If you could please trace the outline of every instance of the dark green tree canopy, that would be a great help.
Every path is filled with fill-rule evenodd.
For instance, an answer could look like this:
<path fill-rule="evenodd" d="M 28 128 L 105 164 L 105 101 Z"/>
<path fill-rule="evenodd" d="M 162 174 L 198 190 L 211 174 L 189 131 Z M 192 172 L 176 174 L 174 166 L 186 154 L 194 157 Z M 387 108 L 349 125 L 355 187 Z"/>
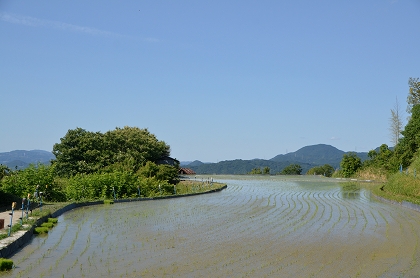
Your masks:
<path fill-rule="evenodd" d="M 146 129 L 142 129 L 135 127 L 126 127 L 122 128 L 117 128 L 104 134 L 97 132 L 90 132 L 80 128 L 69 130 L 65 136 L 59 142 L 53 146 L 53 153 L 56 157 L 54 163 L 58 174 L 62 176 L 72 176 L 78 173 L 91 173 L 116 169 L 135 172 L 148 161 L 157 162 L 161 157 L 170 155 L 170 147 L 164 141 L 160 141 Z"/>
<path fill-rule="evenodd" d="M 373 167 L 383 169 L 387 171 L 395 171 L 396 168 L 397 170 L 398 165 L 394 165 L 395 157 L 394 153 L 386 144 L 382 144 L 379 148 L 379 151 L 374 150 L 370 150 L 368 154 L 369 159 L 363 162 L 363 166 L 366 167 Z"/>
<path fill-rule="evenodd" d="M 0 164 L 0 181 L 4 176 L 8 176 L 11 172 L 11 171 L 6 165 Z"/>
<path fill-rule="evenodd" d="M 400 162 L 405 168 L 410 164 L 412 159 L 414 155 L 420 147 L 420 105 L 415 105 L 412 109 L 412 114 L 409 121 L 405 127 L 404 131 L 400 132 L 404 136 L 400 140 L 395 150 L 395 151 L 400 158 Z"/>
<path fill-rule="evenodd" d="M 357 153 L 350 152 L 352 153 L 344 154 L 341 163 L 340 161 L 340 165 L 343 176 L 347 178 L 352 176 L 352 175 L 356 173 L 357 170 L 361 168 L 362 164 L 361 159 L 355 154 Z"/>
<path fill-rule="evenodd" d="M 317 166 L 310 169 L 308 171 L 306 174 L 309 175 L 323 175 L 327 177 L 331 177 L 335 170 L 334 169 L 331 165 L 327 164 L 326 164 L 322 166 Z"/>
<path fill-rule="evenodd" d="M 282 170 L 280 174 L 285 175 L 300 175 L 302 171 L 302 167 L 298 164 L 290 164 L 290 165 L 286 167 Z"/>

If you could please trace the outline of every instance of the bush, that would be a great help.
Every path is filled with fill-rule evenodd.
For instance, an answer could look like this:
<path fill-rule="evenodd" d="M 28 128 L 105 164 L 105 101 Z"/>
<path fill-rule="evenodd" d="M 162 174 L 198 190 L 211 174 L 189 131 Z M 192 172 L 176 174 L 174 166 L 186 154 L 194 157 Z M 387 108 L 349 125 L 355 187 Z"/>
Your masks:
<path fill-rule="evenodd" d="M 43 192 L 43 201 L 64 201 L 64 196 L 61 187 L 57 186 L 55 182 L 55 167 L 42 164 L 35 165 L 31 164 L 29 167 L 22 170 L 12 172 L 9 176 L 5 176 L 1 181 L 3 191 L 19 197 L 25 197 L 29 194 L 33 195 L 38 185 L 40 186 L 39 191 Z"/>
<path fill-rule="evenodd" d="M 34 234 L 45 234 L 49 232 L 49 228 L 45 227 L 36 227 L 34 230 Z"/>
<path fill-rule="evenodd" d="M 48 218 L 48 222 L 51 223 L 55 224 L 58 223 L 58 219 L 56 218 Z"/>
<path fill-rule="evenodd" d="M 41 227 L 45 227 L 49 229 L 53 228 L 54 227 L 54 223 L 48 222 L 44 222 L 46 223 L 42 223 L 41 226 Z"/>
<path fill-rule="evenodd" d="M 13 261 L 9 259 L 1 258 L 0 259 L 0 271 L 4 271 L 9 270 L 13 268 Z"/>

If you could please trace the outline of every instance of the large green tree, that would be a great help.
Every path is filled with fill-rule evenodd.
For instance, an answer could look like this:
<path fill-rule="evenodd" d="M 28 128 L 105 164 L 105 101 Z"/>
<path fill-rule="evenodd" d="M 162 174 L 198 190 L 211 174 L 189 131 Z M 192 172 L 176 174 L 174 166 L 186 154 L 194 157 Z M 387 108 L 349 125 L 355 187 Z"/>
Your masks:
<path fill-rule="evenodd" d="M 122 128 L 117 128 L 103 134 L 99 132 L 90 132 L 80 128 L 69 130 L 65 136 L 59 142 L 53 146 L 53 154 L 56 156 L 55 165 L 57 173 L 61 176 L 72 176 L 79 173 L 83 173 L 87 174 L 99 171 L 106 171 L 121 170 L 135 172 L 148 161 L 156 162 L 162 157 L 170 154 L 170 147 L 164 141 L 160 141 L 146 129 L 142 129 L 135 127 L 126 127 Z"/>
<path fill-rule="evenodd" d="M 282 170 L 280 174 L 285 175 L 300 175 L 302 171 L 302 167 L 298 164 L 290 164 Z"/>
<path fill-rule="evenodd" d="M 306 174 L 309 175 L 323 175 L 327 177 L 331 177 L 335 170 L 334 169 L 331 165 L 327 164 L 326 164 L 322 166 L 317 166 L 310 169 L 308 171 Z"/>
<path fill-rule="evenodd" d="M 343 176 L 347 178 L 352 176 L 357 170 L 361 168 L 362 164 L 362 162 L 360 158 L 353 152 L 351 152 L 347 154 L 344 154 L 342 159 L 340 163 L 341 171 L 343 175 Z"/>

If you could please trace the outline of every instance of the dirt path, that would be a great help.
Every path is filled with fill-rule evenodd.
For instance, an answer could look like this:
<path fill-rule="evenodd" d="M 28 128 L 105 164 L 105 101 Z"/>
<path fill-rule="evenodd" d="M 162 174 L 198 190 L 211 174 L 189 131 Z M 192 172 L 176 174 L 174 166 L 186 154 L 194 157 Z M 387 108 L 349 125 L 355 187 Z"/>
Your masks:
<path fill-rule="evenodd" d="M 3 229 L 0 229 L 0 232 L 4 231 L 8 229 L 8 225 L 10 225 L 11 215 L 10 216 L 11 210 L 7 210 L 9 211 L 1 212 L 0 213 L 0 223 L 2 218 L 4 221 L 4 225 Z M 20 221 L 20 217 L 22 217 L 22 210 L 20 209 L 16 210 L 14 210 L 12 221 L 12 224 L 18 223 Z M 26 217 L 26 213 L 24 211 L 23 217 Z"/>

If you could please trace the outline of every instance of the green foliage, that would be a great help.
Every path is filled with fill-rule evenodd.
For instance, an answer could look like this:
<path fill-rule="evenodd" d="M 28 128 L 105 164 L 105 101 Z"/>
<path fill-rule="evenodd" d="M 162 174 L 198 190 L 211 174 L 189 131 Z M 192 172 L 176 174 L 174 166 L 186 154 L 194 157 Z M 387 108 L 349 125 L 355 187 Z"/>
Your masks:
<path fill-rule="evenodd" d="M 250 172 L 247 173 L 251 175 L 259 174 L 263 174 L 265 175 L 270 174 L 270 167 L 266 166 L 262 169 L 262 171 L 260 167 L 253 168 Z"/>
<path fill-rule="evenodd" d="M 54 223 L 50 222 L 46 222 L 44 223 L 43 223 L 39 226 L 44 227 L 45 227 L 50 229 L 54 227 Z"/>
<path fill-rule="evenodd" d="M 32 163 L 30 166 L 22 170 L 14 171 L 8 176 L 4 177 L 1 182 L 3 191 L 10 194 L 20 197 L 26 197 L 30 194 L 33 195 L 38 185 L 40 186 L 39 192 L 43 192 L 43 199 L 47 201 L 64 201 L 65 197 L 60 187 L 55 184 L 55 167 L 43 164 L 33 165 Z"/>
<path fill-rule="evenodd" d="M 75 201 L 102 199 L 113 199 L 114 195 L 114 189 L 118 198 L 123 198 L 130 197 L 136 194 L 139 183 L 137 175 L 129 172 L 113 172 L 111 173 L 93 173 L 88 175 L 84 174 L 79 174 L 62 181 L 66 182 L 64 186 L 67 199 Z"/>
<path fill-rule="evenodd" d="M 0 207 L 5 207 L 8 209 L 10 209 L 12 202 L 16 202 L 18 203 L 23 199 L 19 197 L 9 193 L 5 192 L 0 189 Z"/>
<path fill-rule="evenodd" d="M 309 175 L 323 175 L 327 177 L 331 177 L 333 174 L 335 170 L 334 169 L 331 165 L 327 164 L 326 164 L 322 166 L 317 166 L 310 169 L 308 171 L 306 174 Z"/>
<path fill-rule="evenodd" d="M 13 261 L 9 259 L 1 258 L 0 259 L 0 271 L 4 271 L 11 270 L 13 267 Z"/>
<path fill-rule="evenodd" d="M 409 89 L 409 91 L 407 99 L 407 104 L 408 104 L 407 108 L 407 112 L 410 113 L 412 112 L 412 108 L 418 104 L 420 104 L 420 85 L 419 78 L 414 78 L 410 77 L 408 81 Z"/>
<path fill-rule="evenodd" d="M 257 174 L 262 174 L 262 172 L 260 168 L 253 168 L 248 174 L 254 175 Z"/>
<path fill-rule="evenodd" d="M 79 174 L 67 179 L 62 179 L 63 185 L 66 191 L 66 196 L 68 200 L 77 201 L 107 199 L 114 199 L 114 191 L 117 199 L 126 198 L 138 197 L 138 192 L 139 188 L 142 196 L 150 196 L 167 195 L 173 193 L 173 186 L 166 181 L 158 180 L 156 176 L 146 177 L 130 172 L 113 172 L 111 173 L 95 173 L 87 175 L 83 174 Z"/>
<path fill-rule="evenodd" d="M 408 166 L 411 162 L 414 155 L 420 147 L 420 105 L 415 105 L 412 109 L 412 114 L 410 119 L 404 130 L 400 133 L 404 136 L 400 140 L 398 145 L 396 147 L 395 151 L 400 163 L 402 164 L 404 168 Z"/>
<path fill-rule="evenodd" d="M 104 134 L 97 132 L 90 132 L 80 128 L 73 130 L 69 130 L 65 136 L 60 139 L 60 143 L 55 144 L 53 148 L 53 153 L 56 157 L 56 167 L 58 175 L 69 177 L 78 174 L 88 174 L 103 171 L 111 172 L 116 171 L 120 172 L 125 171 L 135 172 L 148 161 L 156 162 L 163 156 L 167 156 L 170 152 L 170 148 L 165 142 L 156 140 L 158 139 L 146 129 L 140 129 L 136 127 L 126 127 L 122 128 L 117 128 Z"/>
<path fill-rule="evenodd" d="M 56 218 L 48 218 L 48 222 L 50 223 L 57 224 L 58 223 L 58 219 Z"/>
<path fill-rule="evenodd" d="M 45 227 L 36 227 L 34 230 L 34 234 L 45 234 L 49 232 L 49 228 Z"/>
<path fill-rule="evenodd" d="M 352 176 L 352 175 L 356 173 L 357 170 L 361 168 L 362 164 L 361 159 L 354 153 L 347 153 L 349 154 L 344 154 L 341 163 L 340 161 L 341 172 L 343 176 L 347 178 Z"/>
<path fill-rule="evenodd" d="M 416 178 L 412 175 L 407 175 L 404 173 L 400 173 L 398 172 L 391 176 L 386 183 L 383 188 L 385 191 L 390 192 L 395 195 L 405 196 L 418 199 L 420 198 L 420 190 L 419 192 L 420 184 L 420 179 Z"/>
<path fill-rule="evenodd" d="M 302 167 L 298 164 L 290 164 L 290 165 L 286 167 L 282 170 L 280 174 L 285 175 L 300 175 L 302 171 Z"/>
<path fill-rule="evenodd" d="M 178 170 L 176 167 L 168 165 L 160 164 L 162 165 L 156 165 L 154 162 L 148 161 L 144 166 L 139 169 L 137 173 L 141 176 L 147 178 L 155 177 L 157 180 L 170 182 L 168 183 L 173 184 L 175 184 L 179 182 L 179 177 Z"/>
<path fill-rule="evenodd" d="M 9 175 L 12 172 L 6 165 L 0 164 L 0 182 L 2 178 Z"/>
<path fill-rule="evenodd" d="M 104 202 L 103 200 L 104 204 L 111 205 L 109 204 L 114 204 L 114 201 L 112 200 L 104 200 Z"/>
<path fill-rule="evenodd" d="M 363 162 L 363 168 L 372 168 L 381 169 L 387 172 L 395 172 L 398 168 L 398 161 L 395 156 L 393 151 L 385 144 L 382 144 L 379 148 L 379 153 L 375 150 L 373 150 L 369 151 L 368 155 L 369 159 Z"/>

